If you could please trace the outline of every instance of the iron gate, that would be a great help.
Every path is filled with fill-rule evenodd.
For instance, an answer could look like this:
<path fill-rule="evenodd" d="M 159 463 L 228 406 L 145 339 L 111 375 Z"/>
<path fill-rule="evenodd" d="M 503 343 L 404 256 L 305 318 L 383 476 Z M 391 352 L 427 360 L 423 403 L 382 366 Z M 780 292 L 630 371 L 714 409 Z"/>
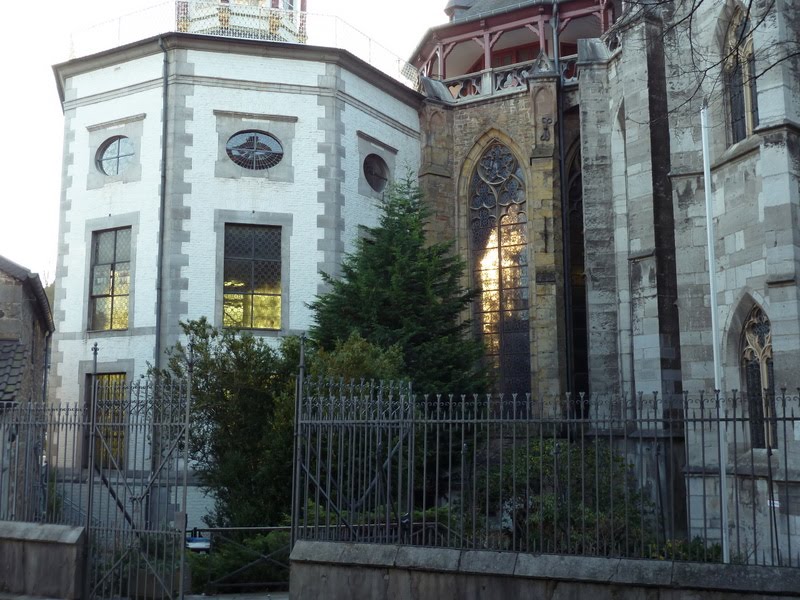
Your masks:
<path fill-rule="evenodd" d="M 186 527 L 185 507 L 187 498 L 189 398 L 191 375 L 179 381 L 153 378 L 128 381 L 125 373 L 99 373 L 87 375 L 84 401 L 47 405 L 35 403 L 5 407 L 0 413 L 0 429 L 11 442 L 0 445 L 0 457 L 4 466 L 0 482 L 0 519 L 75 525 L 86 527 L 84 597 L 92 599 L 143 598 L 164 599 L 183 598 Z"/>
<path fill-rule="evenodd" d="M 117 374 L 95 374 L 92 379 L 91 401 L 86 409 L 89 413 L 88 439 L 86 444 L 88 480 L 86 521 L 89 553 L 86 583 L 90 598 L 116 598 L 123 597 L 170 598 L 183 597 L 186 516 L 185 512 L 188 470 L 188 381 L 170 382 L 151 380 L 129 383 Z"/>

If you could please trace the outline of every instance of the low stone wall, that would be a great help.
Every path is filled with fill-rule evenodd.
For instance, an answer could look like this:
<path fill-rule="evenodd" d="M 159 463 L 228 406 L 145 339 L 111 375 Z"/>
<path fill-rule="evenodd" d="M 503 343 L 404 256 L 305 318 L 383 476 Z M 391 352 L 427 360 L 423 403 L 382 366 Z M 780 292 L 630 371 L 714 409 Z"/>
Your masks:
<path fill-rule="evenodd" d="M 11 594 L 69 600 L 81 599 L 83 570 L 84 527 L 0 521 L 0 595 Z"/>
<path fill-rule="evenodd" d="M 800 598 L 800 569 L 773 567 L 668 562 L 664 561 L 525 554 L 521 553 L 446 549 L 403 546 L 298 541 L 291 554 L 290 598 L 300 600 L 323 598 L 330 600 L 368 599 L 373 600 L 474 600 L 493 598 L 504 600 L 577 600 L 584 597 L 593 600 L 677 600 L 689 598 L 697 600 Z"/>

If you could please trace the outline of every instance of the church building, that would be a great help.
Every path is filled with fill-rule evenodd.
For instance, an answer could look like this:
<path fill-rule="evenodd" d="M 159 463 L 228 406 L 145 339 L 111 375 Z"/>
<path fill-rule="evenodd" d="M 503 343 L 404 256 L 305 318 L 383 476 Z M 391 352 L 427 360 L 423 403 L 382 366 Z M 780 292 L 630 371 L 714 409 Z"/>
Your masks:
<path fill-rule="evenodd" d="M 179 321 L 205 316 L 216 326 L 244 328 L 268 338 L 300 333 L 311 325 L 308 304 L 324 287 L 320 271 L 334 275 L 364 226 L 375 224 L 386 183 L 411 168 L 433 213 L 431 238 L 452 241 L 468 267 L 466 284 L 478 291 L 470 316 L 500 390 L 548 398 L 584 393 L 590 398 L 634 397 L 639 391 L 663 399 L 666 415 L 684 396 L 715 388 L 709 272 L 716 282 L 723 390 L 740 390 L 750 425 L 739 445 L 796 457 L 800 443 L 795 432 L 776 431 L 772 419 L 781 409 L 781 387 L 796 393 L 800 360 L 800 60 L 800 15 L 788 2 L 744 3 L 739 0 L 643 3 L 614 0 L 448 0 L 446 22 L 428 29 L 400 74 L 382 71 L 343 49 L 314 45 L 305 1 L 223 0 L 215 4 L 178 0 L 169 31 L 54 66 L 65 117 L 63 180 L 56 291 L 52 397 L 78 403 L 84 396 L 95 342 L 101 376 L 131 380 L 162 363 L 164 350 L 180 338 Z M 700 111 L 705 101 L 710 106 L 709 152 L 716 263 L 708 262 Z M 788 464 L 778 466 L 788 486 Z"/>

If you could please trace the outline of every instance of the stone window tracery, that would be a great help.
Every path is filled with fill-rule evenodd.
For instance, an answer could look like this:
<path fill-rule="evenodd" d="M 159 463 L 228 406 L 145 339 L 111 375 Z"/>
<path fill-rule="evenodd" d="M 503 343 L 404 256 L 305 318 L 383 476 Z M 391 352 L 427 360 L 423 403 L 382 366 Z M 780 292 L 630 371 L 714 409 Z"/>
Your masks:
<path fill-rule="evenodd" d="M 749 415 L 751 442 L 753 448 L 774 448 L 776 444 L 775 401 L 771 333 L 771 324 L 763 310 L 755 306 L 743 326 L 741 363 L 742 377 L 746 392 Z"/>
<path fill-rule="evenodd" d="M 530 360 L 528 242 L 525 181 L 521 167 L 509 148 L 498 142 L 489 146 L 480 159 L 473 175 L 469 195 L 470 208 L 469 213 L 471 264 L 474 287 L 479 291 L 473 306 L 473 318 L 476 330 L 484 342 L 487 361 L 495 375 L 499 391 L 523 393 L 530 391 Z"/>

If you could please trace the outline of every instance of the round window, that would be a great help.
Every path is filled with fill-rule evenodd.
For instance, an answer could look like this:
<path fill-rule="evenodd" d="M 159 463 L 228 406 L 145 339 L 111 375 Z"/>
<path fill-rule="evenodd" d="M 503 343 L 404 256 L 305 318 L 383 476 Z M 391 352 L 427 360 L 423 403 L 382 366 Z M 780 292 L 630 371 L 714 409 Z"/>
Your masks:
<path fill-rule="evenodd" d="M 250 130 L 239 132 L 230 137 L 226 145 L 226 150 L 229 157 L 234 163 L 244 168 L 254 170 L 264 170 L 273 167 L 279 163 L 283 157 L 283 149 L 279 141 L 269 134 L 262 131 Z"/>
<path fill-rule="evenodd" d="M 386 186 L 389 178 L 389 170 L 385 161 L 379 156 L 375 154 L 369 154 L 364 161 L 363 168 L 365 177 L 371 188 L 377 192 L 382 192 Z"/>
<path fill-rule="evenodd" d="M 99 170 L 106 175 L 113 176 L 123 173 L 130 165 L 133 161 L 134 155 L 134 146 L 130 139 L 124 136 L 115 136 L 105 141 L 99 148 L 96 159 L 96 163 Z"/>

